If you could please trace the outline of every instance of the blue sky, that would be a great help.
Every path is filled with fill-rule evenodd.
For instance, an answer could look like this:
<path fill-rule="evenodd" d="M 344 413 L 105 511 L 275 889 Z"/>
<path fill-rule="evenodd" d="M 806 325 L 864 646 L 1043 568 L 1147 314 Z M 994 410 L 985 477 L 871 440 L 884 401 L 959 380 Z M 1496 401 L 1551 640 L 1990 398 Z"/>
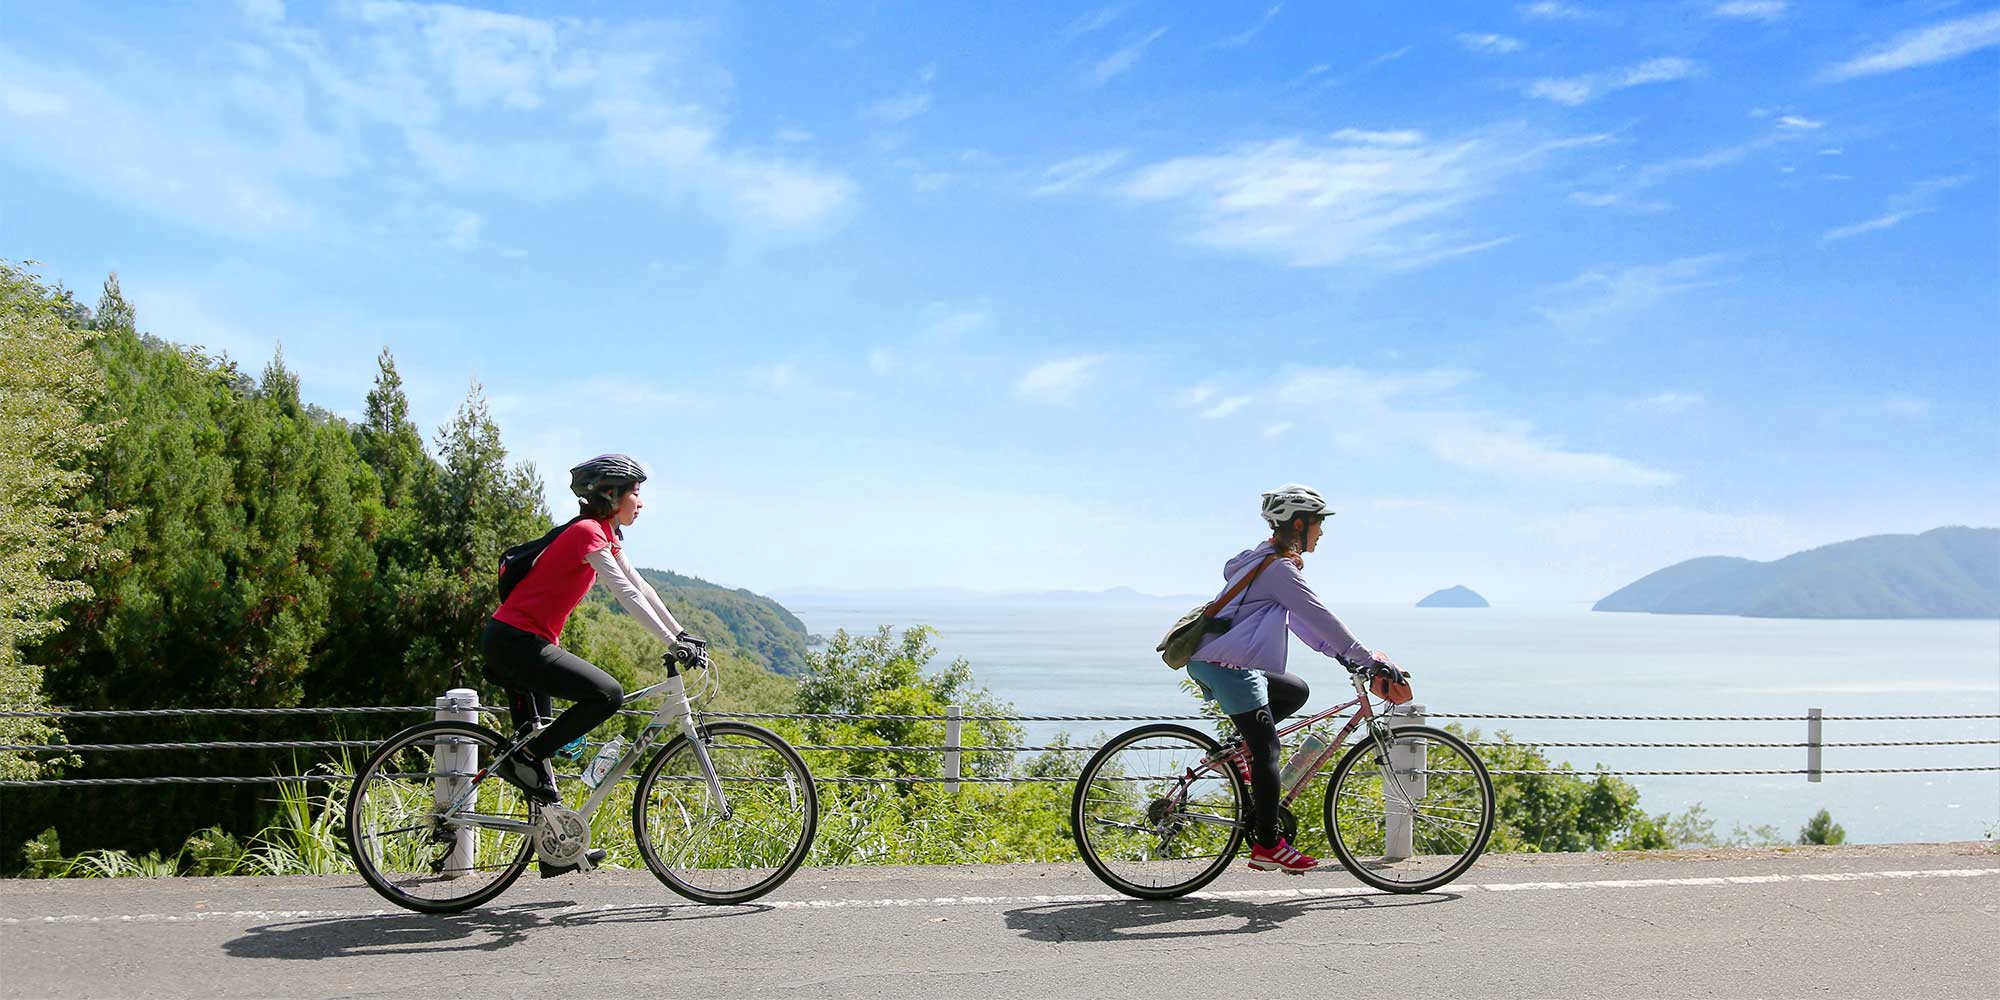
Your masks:
<path fill-rule="evenodd" d="M 478 379 L 516 457 L 537 462 L 560 504 L 565 467 L 601 450 L 630 451 L 657 470 L 632 546 L 638 561 L 762 590 L 913 587 L 1211 589 L 1222 558 L 1260 537 L 1256 494 L 1288 480 L 1316 484 L 1340 511 L 1308 573 L 1333 599 L 1406 601 L 1460 582 L 1498 601 L 1590 600 L 1673 560 L 1713 553 L 1767 558 L 1858 535 L 1999 522 L 2000 10 L 1989 3 L 1666 2 L 1651 4 L 868 5 L 498 5 L 482 8 L 386 3 L 53 7 L 6 1 L 0 17 L 0 256 L 34 259 L 85 297 L 115 268 L 148 331 L 262 366 L 280 343 L 312 402 L 356 416 L 384 345 L 397 355 L 420 424 L 435 428 Z"/>

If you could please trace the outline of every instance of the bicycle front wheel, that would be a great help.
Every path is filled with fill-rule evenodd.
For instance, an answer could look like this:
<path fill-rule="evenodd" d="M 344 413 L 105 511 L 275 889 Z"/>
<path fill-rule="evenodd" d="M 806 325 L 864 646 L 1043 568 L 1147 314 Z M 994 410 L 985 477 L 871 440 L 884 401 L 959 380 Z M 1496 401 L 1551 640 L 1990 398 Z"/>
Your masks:
<path fill-rule="evenodd" d="M 1364 883 L 1391 893 L 1426 892 L 1454 880 L 1474 863 L 1486 845 L 1494 820 L 1495 798 L 1490 776 L 1474 750 L 1456 735 L 1431 727 L 1397 727 L 1386 756 L 1373 738 L 1366 738 L 1346 754 L 1333 773 L 1325 803 L 1325 823 L 1331 845 L 1344 866 Z"/>
<path fill-rule="evenodd" d="M 632 812 L 635 838 L 646 865 L 672 890 L 692 900 L 713 904 L 743 903 L 758 898 L 779 886 L 802 865 L 817 832 L 818 798 L 809 770 L 800 755 L 778 735 L 755 725 L 719 721 L 699 728 L 699 745 L 680 735 L 654 756 L 639 781 Z M 702 761 L 707 758 L 723 794 L 717 800 Z"/>
<path fill-rule="evenodd" d="M 352 861 L 368 884 L 396 905 L 421 912 L 440 913 L 461 911 L 495 898 L 518 878 L 530 857 L 539 807 L 513 786 L 492 775 L 473 788 L 470 781 L 482 766 L 489 766 L 504 743 L 499 733 L 465 722 L 431 722 L 403 730 L 385 741 L 354 777 L 346 812 L 346 837 Z"/>
<path fill-rule="evenodd" d="M 1104 882 L 1123 894 L 1146 899 L 1172 899 L 1197 890 L 1217 878 L 1235 856 L 1242 842 L 1248 792 L 1233 767 L 1205 768 L 1201 764 L 1221 749 L 1211 736 L 1186 726 L 1161 724 L 1140 727 L 1113 738 L 1087 762 L 1075 786 L 1071 817 L 1073 838 L 1086 865 Z"/>

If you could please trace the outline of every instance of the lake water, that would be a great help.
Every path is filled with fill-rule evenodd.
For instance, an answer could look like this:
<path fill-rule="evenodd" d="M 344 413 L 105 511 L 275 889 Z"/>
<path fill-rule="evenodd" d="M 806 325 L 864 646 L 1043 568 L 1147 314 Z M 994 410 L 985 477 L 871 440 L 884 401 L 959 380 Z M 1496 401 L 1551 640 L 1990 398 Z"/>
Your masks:
<path fill-rule="evenodd" d="M 1485 609 L 1423 609 L 1349 603 L 1334 609 L 1366 645 L 1387 651 L 1412 673 L 1418 701 L 1435 713 L 1803 716 L 1812 706 L 1832 715 L 2000 714 L 2000 621 L 1816 621 L 1590 612 L 1587 605 L 1503 605 Z M 939 629 L 937 667 L 963 656 L 980 682 L 1024 714 L 1190 715 L 1197 705 L 1152 651 L 1160 635 L 1190 601 L 1094 605 L 955 600 L 886 603 L 822 598 L 785 603 L 817 634 L 923 624 Z M 1853 842 L 1966 840 L 2000 833 L 2000 771 L 1947 774 L 1825 775 L 1818 785 L 1794 776 L 1633 777 L 1648 812 L 1679 811 L 1701 802 L 1725 837 L 1734 826 L 1773 825 L 1791 837 L 1817 809 L 1828 808 Z M 1525 742 L 1804 742 L 1804 721 L 1746 723 L 1457 720 L 1486 730 L 1504 729 Z M 1803 770 L 1804 748 L 1780 749 L 1588 749 L 1548 751 L 1584 769 L 1601 762 L 1613 770 Z M 2000 745 L 1824 749 L 1826 769 L 2000 765 Z M 1923 722 L 1824 722 L 1825 742 L 1997 739 L 2000 719 Z M 1309 711 L 1345 700 L 1345 671 L 1294 641 L 1288 665 L 1314 687 Z M 1083 738 L 1130 723 L 1029 725 L 1034 742 L 1063 729 Z"/>

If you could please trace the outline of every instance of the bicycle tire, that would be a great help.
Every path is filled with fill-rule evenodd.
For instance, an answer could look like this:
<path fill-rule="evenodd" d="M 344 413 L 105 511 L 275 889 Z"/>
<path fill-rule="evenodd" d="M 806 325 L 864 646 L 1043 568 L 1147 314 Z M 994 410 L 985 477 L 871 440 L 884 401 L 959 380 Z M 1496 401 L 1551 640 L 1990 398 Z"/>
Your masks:
<path fill-rule="evenodd" d="M 431 866 L 435 879 L 425 879 L 414 861 L 403 871 L 386 871 L 382 831 L 376 829 L 383 813 L 403 817 L 420 826 L 426 821 L 417 818 L 429 785 L 410 781 L 392 782 L 390 777 L 436 777 L 435 773 L 386 772 L 385 766 L 401 759 L 407 764 L 424 756 L 418 744 L 452 737 L 483 750 L 479 760 L 490 767 L 494 754 L 508 742 L 500 734 L 476 724 L 456 721 L 432 721 L 401 730 L 382 743 L 355 775 L 344 814 L 346 843 L 355 868 L 376 892 L 400 907 L 424 913 L 453 913 L 476 907 L 500 895 L 519 878 L 534 850 L 533 833 L 514 834 L 521 841 L 518 849 L 496 848 L 495 878 L 459 896 L 419 895 L 408 887 L 421 884 L 440 888 L 457 881 Z M 524 813 L 520 818 L 530 823 L 537 821 L 540 805 L 494 775 L 480 782 L 481 796 L 493 795 L 495 804 L 511 810 L 516 799 Z M 405 849 L 435 853 L 444 843 L 433 828 L 410 838 Z M 468 871 L 488 867 L 475 864 Z M 492 831 L 497 841 L 502 831 Z"/>
<path fill-rule="evenodd" d="M 733 736 L 753 741 L 774 752 L 786 773 L 784 779 L 772 776 L 736 775 L 732 779 L 745 782 L 744 789 L 776 780 L 786 780 L 787 794 L 798 796 L 800 820 L 795 842 L 786 847 L 781 860 L 747 886 L 723 890 L 696 884 L 662 859 L 655 847 L 651 802 L 667 761 L 692 756 L 686 734 L 675 737 L 651 758 L 635 789 L 632 811 L 633 834 L 642 857 L 650 870 L 670 889 L 688 899 L 712 905 L 742 904 L 760 897 L 782 885 L 804 863 L 816 837 L 818 817 L 817 791 L 805 760 L 782 737 L 765 728 L 741 722 L 717 722 L 701 726 L 698 731 L 713 754 L 724 737 Z M 677 815 L 685 816 L 686 796 L 707 796 L 706 779 L 696 766 L 684 775 L 677 770 L 675 777 L 687 779 L 672 795 Z M 739 797 L 731 807 L 748 809 L 751 800 Z"/>
<path fill-rule="evenodd" d="M 1464 784 L 1479 800 L 1477 821 L 1469 821 L 1457 816 L 1433 820 L 1429 830 L 1447 823 L 1446 829 L 1470 822 L 1476 827 L 1458 856 L 1447 862 L 1431 862 L 1437 868 L 1421 877 L 1404 880 L 1389 879 L 1377 873 L 1376 867 L 1387 869 L 1398 863 L 1414 874 L 1414 858 L 1398 862 L 1362 860 L 1360 848 L 1374 846 L 1360 842 L 1351 843 L 1335 806 L 1342 798 L 1351 801 L 1370 797 L 1364 792 L 1346 796 L 1340 794 L 1362 766 L 1375 770 L 1382 751 L 1371 736 L 1351 748 L 1332 772 L 1323 808 L 1328 840 L 1343 866 L 1364 884 L 1391 893 L 1422 893 L 1446 884 L 1463 874 L 1480 857 L 1491 835 L 1495 814 L 1495 796 L 1490 775 L 1474 749 L 1457 735 L 1429 726 L 1396 727 L 1394 739 L 1417 738 L 1449 748 L 1454 755 L 1469 763 L 1462 775 L 1457 768 L 1435 772 L 1465 779 Z M 1427 843 L 1439 843 L 1441 839 L 1425 838 Z M 1360 778 L 1356 786 L 1369 780 Z"/>
<path fill-rule="evenodd" d="M 1230 828 L 1225 841 L 1211 861 L 1188 878 L 1164 884 L 1141 884 L 1116 872 L 1102 855 L 1095 839 L 1088 834 L 1095 827 L 1134 826 L 1130 820 L 1116 820 L 1088 814 L 1093 807 L 1092 786 L 1101 773 L 1116 760 L 1120 752 L 1149 738 L 1172 739 L 1188 742 L 1201 758 L 1221 751 L 1221 746 L 1212 736 L 1189 727 L 1171 724 L 1153 724 L 1132 729 L 1110 740 L 1085 764 L 1074 787 L 1070 816 L 1072 837 L 1085 864 L 1099 879 L 1122 894 L 1142 899 L 1160 900 L 1176 898 L 1197 891 L 1217 878 L 1235 858 L 1244 837 L 1243 819 L 1249 798 L 1240 776 L 1228 766 L 1213 781 L 1225 782 L 1214 790 L 1226 788 L 1237 822 Z M 1156 795 L 1139 815 L 1150 820 L 1151 804 L 1162 799 Z M 1135 794 L 1128 805 L 1136 806 L 1139 798 Z M 1133 792 L 1147 791 L 1134 784 Z M 1119 780 L 1133 780 L 1118 774 Z"/>

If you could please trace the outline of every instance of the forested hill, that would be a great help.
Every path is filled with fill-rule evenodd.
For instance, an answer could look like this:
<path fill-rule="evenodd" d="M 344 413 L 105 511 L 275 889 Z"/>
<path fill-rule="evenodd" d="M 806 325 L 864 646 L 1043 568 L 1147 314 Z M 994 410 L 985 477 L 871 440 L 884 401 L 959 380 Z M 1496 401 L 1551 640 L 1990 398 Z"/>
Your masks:
<path fill-rule="evenodd" d="M 698 578 L 662 570 L 639 568 L 640 574 L 651 584 L 685 628 L 722 648 L 732 648 L 777 674 L 796 675 L 804 673 L 808 633 L 804 623 L 775 600 L 741 588 L 731 589 Z M 593 588 L 592 598 L 623 614 L 603 588 Z"/>
<path fill-rule="evenodd" d="M 1941 527 L 1918 535 L 1877 535 L 1824 546 L 1770 562 L 1714 556 L 1688 560 L 1653 573 L 1600 600 L 1592 610 L 1798 618 L 2000 618 L 2000 528 Z"/>

